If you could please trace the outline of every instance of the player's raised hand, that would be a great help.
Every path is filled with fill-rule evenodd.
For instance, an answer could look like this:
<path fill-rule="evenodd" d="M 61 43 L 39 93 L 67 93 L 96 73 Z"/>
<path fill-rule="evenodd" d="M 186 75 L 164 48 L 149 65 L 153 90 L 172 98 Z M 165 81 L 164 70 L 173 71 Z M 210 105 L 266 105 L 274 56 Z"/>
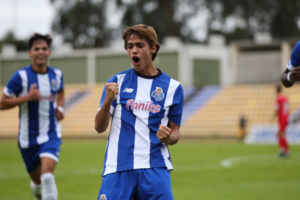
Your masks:
<path fill-rule="evenodd" d="M 291 71 L 290 76 L 291 81 L 295 81 L 293 82 L 298 81 L 300 81 L 300 66 L 295 68 Z"/>
<path fill-rule="evenodd" d="M 37 86 L 35 82 L 31 87 L 27 95 L 28 99 L 28 101 L 34 101 L 40 99 L 41 97 L 39 90 L 36 88 Z"/>
<path fill-rule="evenodd" d="M 113 82 L 111 83 L 106 83 L 106 98 L 109 102 L 113 102 L 114 101 L 116 96 L 119 92 L 119 85 L 117 83 Z"/>
<path fill-rule="evenodd" d="M 172 130 L 168 127 L 163 125 L 160 125 L 159 128 L 158 132 L 156 134 L 159 140 L 163 143 L 168 143 L 171 136 L 171 134 Z"/>

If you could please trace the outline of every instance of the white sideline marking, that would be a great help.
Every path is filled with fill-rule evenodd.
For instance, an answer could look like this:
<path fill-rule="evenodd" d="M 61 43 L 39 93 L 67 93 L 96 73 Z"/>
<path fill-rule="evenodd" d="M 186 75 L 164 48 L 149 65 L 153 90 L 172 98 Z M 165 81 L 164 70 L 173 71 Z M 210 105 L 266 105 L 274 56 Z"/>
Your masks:
<path fill-rule="evenodd" d="M 249 162 L 263 160 L 277 160 L 278 158 L 279 157 L 273 154 L 267 154 L 265 155 L 259 155 L 241 156 L 228 158 L 221 161 L 220 165 L 225 168 L 229 168 L 232 167 L 233 164 L 238 163 L 245 162 Z"/>

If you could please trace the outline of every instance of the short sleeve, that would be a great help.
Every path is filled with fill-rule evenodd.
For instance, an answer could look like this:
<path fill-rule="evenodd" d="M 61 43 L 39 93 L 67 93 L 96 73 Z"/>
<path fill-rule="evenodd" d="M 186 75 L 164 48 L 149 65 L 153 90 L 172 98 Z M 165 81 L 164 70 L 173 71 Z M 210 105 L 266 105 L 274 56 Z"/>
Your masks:
<path fill-rule="evenodd" d="M 61 82 L 60 87 L 58 91 L 59 91 L 59 92 L 63 90 L 64 86 L 64 80 L 63 75 L 62 73 L 60 80 L 60 84 Z"/>
<path fill-rule="evenodd" d="M 98 106 L 98 111 L 100 110 L 104 102 L 106 95 L 106 86 L 104 86 L 104 87 L 100 101 L 99 108 Z M 116 100 L 114 100 L 111 105 L 110 112 L 112 116 L 114 111 L 114 110 L 116 106 Z M 115 82 L 117 81 L 117 77 L 113 76 L 115 77 L 113 77 L 106 82 L 108 83 Z"/>
<path fill-rule="evenodd" d="M 179 127 L 181 124 L 182 115 L 184 99 L 183 89 L 180 83 L 176 90 L 173 99 L 173 103 L 171 107 L 170 105 L 169 115 L 168 113 L 169 120 L 178 125 Z"/>
<path fill-rule="evenodd" d="M 19 95 L 22 91 L 22 80 L 18 71 L 13 74 L 13 75 L 10 79 L 3 91 L 5 95 L 6 94 L 9 97 L 19 96 Z"/>
<path fill-rule="evenodd" d="M 58 82 L 58 89 L 57 91 L 59 92 L 63 90 L 64 86 L 64 81 L 62 80 L 64 80 L 62 71 L 59 69 L 54 69 L 54 72 L 56 76 L 56 78 Z"/>

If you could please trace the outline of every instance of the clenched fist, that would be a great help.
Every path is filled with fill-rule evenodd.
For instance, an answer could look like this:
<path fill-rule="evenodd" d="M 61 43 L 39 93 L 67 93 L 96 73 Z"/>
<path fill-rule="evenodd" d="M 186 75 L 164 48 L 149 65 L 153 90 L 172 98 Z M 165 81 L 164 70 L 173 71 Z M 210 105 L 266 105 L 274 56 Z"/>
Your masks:
<path fill-rule="evenodd" d="M 117 83 L 113 82 L 111 83 L 106 83 L 106 97 L 105 97 L 110 103 L 114 101 L 116 96 L 119 92 L 119 85 Z"/>
<path fill-rule="evenodd" d="M 156 134 L 159 140 L 163 143 L 164 143 L 168 144 L 170 139 L 172 130 L 168 127 L 163 125 L 160 125 L 159 128 L 158 132 Z"/>

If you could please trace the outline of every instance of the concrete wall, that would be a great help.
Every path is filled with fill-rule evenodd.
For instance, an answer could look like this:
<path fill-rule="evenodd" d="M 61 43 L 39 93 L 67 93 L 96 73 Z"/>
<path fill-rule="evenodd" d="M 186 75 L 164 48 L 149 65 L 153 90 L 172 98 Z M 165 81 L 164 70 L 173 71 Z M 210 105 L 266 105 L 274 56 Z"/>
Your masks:
<path fill-rule="evenodd" d="M 258 52 L 239 52 L 237 59 L 237 76 L 236 83 L 240 84 L 257 83 L 273 83 L 280 82 L 280 75 L 282 71 L 281 62 L 281 51 L 260 51 Z"/>

